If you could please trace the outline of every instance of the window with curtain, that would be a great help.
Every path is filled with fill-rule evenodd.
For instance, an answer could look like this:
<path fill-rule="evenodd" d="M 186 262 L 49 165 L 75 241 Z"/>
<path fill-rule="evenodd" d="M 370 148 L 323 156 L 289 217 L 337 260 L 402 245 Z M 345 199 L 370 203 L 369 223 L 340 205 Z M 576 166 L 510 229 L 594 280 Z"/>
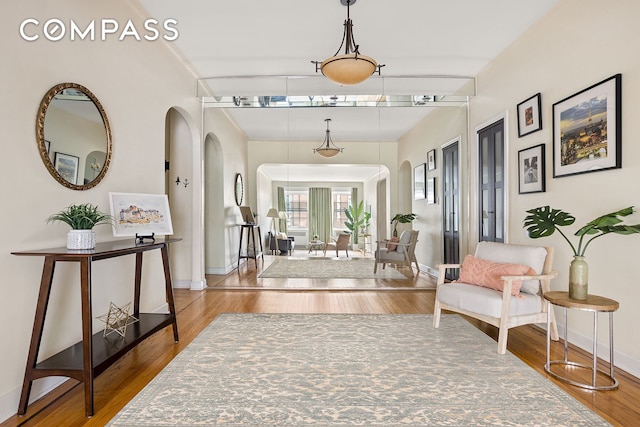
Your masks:
<path fill-rule="evenodd" d="M 308 230 L 309 236 L 318 235 L 322 240 L 329 239 L 333 236 L 332 223 L 333 212 L 332 203 L 332 193 L 331 188 L 321 187 L 309 187 L 309 225 Z"/>
<path fill-rule="evenodd" d="M 285 190 L 284 194 L 285 202 L 285 211 L 287 215 L 287 228 L 308 228 L 308 192 L 305 190 Z"/>
<path fill-rule="evenodd" d="M 339 229 L 346 229 L 344 222 L 348 220 L 343 210 L 348 207 L 351 203 L 351 190 L 333 190 L 332 193 L 333 217 L 332 220 L 334 230 Z"/>

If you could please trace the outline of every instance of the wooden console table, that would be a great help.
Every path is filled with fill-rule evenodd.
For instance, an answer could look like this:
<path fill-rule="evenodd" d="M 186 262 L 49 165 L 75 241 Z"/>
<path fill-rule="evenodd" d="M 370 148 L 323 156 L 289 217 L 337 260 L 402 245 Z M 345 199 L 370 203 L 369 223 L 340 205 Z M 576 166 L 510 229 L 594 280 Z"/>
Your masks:
<path fill-rule="evenodd" d="M 30 346 L 18 411 L 19 415 L 25 415 L 33 380 L 49 376 L 66 376 L 84 383 L 85 413 L 88 418 L 94 414 L 93 395 L 93 380 L 117 360 L 143 340 L 167 326 L 172 325 L 174 340 L 178 342 L 178 332 L 169 263 L 168 244 L 182 239 L 169 238 L 155 242 L 138 244 L 132 241 L 118 241 L 99 243 L 94 250 L 71 250 L 64 248 L 12 252 L 13 255 L 45 257 Z M 132 254 L 136 255 L 134 290 L 133 315 L 140 320 L 128 326 L 124 338 L 117 334 L 104 337 L 103 330 L 93 335 L 92 326 L 93 319 L 91 295 L 92 281 L 91 272 L 92 262 Z M 80 270 L 80 285 L 82 314 L 82 341 L 38 363 L 37 362 L 56 262 L 78 262 Z M 140 298 L 143 252 L 160 249 L 164 272 L 166 296 L 170 314 L 140 313 Z"/>

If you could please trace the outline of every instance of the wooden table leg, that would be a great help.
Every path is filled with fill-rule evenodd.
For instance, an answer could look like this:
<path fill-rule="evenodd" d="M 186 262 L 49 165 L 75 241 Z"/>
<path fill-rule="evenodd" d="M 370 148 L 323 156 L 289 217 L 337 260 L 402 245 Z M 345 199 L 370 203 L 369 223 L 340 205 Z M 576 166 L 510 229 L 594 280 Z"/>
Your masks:
<path fill-rule="evenodd" d="M 141 282 L 142 272 L 143 252 L 138 252 L 140 253 L 136 253 L 136 264 L 135 268 L 134 289 L 134 299 L 133 316 L 139 319 L 140 309 Z"/>
<path fill-rule="evenodd" d="M 90 418 L 94 413 L 93 391 L 93 373 L 92 330 L 91 284 L 91 257 L 83 257 L 80 261 L 81 296 L 82 316 L 83 354 L 83 376 L 85 403 L 85 415 Z"/>
<path fill-rule="evenodd" d="M 18 409 L 18 415 L 24 415 L 26 411 L 32 384 L 32 372 L 35 368 L 40 347 L 45 317 L 48 305 L 55 266 L 55 261 L 53 257 L 45 257 L 42 274 L 39 294 L 36 309 L 30 345 L 22 388 Z"/>
<path fill-rule="evenodd" d="M 249 231 L 251 238 L 252 245 L 253 251 L 253 258 L 255 263 L 256 269 L 258 265 L 257 258 L 257 248 L 255 240 L 255 233 L 254 231 L 255 227 L 250 227 Z"/>
<path fill-rule="evenodd" d="M 244 227 L 242 225 L 240 228 L 241 233 L 240 234 L 239 244 L 238 259 L 238 269 L 240 266 L 241 255 L 242 249 L 242 243 L 244 231 Z"/>
<path fill-rule="evenodd" d="M 178 332 L 177 320 L 175 307 L 172 288 L 172 281 L 171 277 L 168 250 L 168 246 L 166 243 L 161 249 L 161 253 L 163 265 L 165 280 L 166 297 L 169 308 L 169 310 L 173 317 L 172 328 L 173 326 L 174 339 L 175 343 L 179 341 Z"/>

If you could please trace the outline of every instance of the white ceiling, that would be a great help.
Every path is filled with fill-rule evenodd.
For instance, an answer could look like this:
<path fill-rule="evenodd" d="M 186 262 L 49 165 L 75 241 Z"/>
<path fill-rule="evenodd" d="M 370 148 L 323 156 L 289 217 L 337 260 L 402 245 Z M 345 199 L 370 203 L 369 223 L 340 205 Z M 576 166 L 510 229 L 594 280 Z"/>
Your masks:
<path fill-rule="evenodd" d="M 315 76 L 306 80 L 312 82 L 324 78 L 316 74 L 312 60 L 321 61 L 333 55 L 340 45 L 347 8 L 338 0 L 183 0 L 140 0 L 146 15 L 161 20 L 173 18 L 178 21 L 179 38 L 171 44 L 200 78 L 232 76 Z M 357 0 L 350 12 L 354 27 L 354 37 L 361 53 L 372 57 L 383 65 L 382 76 L 475 76 L 491 61 L 554 6 L 560 0 Z M 337 145 L 341 141 L 395 141 L 431 111 L 432 107 L 358 108 L 315 107 L 311 108 L 237 108 L 228 110 L 230 116 L 250 140 L 323 140 L 326 118 L 331 118 L 331 135 Z M 438 94 L 427 93 L 428 88 L 420 87 L 418 94 Z M 335 84 L 335 93 L 340 95 L 342 87 Z M 265 90 L 267 95 L 286 95 Z M 318 95 L 310 88 L 308 95 Z"/>

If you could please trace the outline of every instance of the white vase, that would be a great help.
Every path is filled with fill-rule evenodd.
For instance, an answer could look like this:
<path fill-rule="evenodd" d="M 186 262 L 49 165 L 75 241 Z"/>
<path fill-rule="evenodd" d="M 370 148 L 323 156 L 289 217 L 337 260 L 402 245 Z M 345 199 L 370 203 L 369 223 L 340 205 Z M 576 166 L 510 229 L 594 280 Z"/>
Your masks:
<path fill-rule="evenodd" d="M 67 236 L 67 249 L 91 249 L 95 248 L 96 239 L 95 230 L 70 230 Z"/>

